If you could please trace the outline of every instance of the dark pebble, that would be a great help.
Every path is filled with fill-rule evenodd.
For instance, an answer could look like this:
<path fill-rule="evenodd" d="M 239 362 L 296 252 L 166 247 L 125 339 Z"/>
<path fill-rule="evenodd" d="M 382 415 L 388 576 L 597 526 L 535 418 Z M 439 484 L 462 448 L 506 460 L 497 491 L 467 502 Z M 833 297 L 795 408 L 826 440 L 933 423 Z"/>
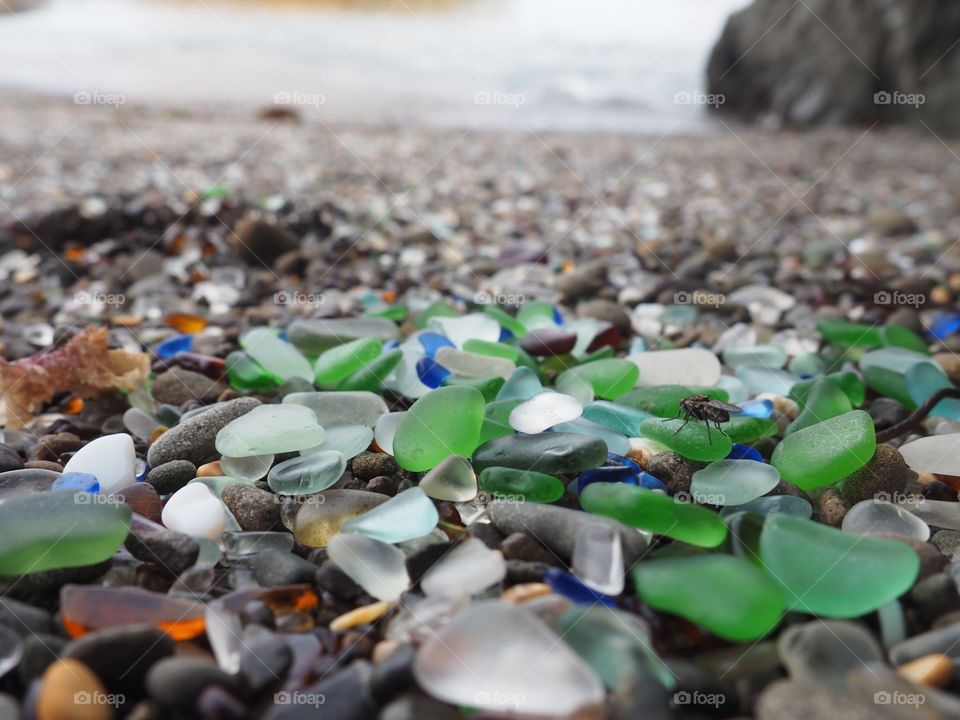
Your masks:
<path fill-rule="evenodd" d="M 360 480 L 369 481 L 379 476 L 388 476 L 396 474 L 399 470 L 399 466 L 391 455 L 384 453 L 362 452 L 351 460 L 351 469 L 355 477 Z"/>
<path fill-rule="evenodd" d="M 5 472 L 23 469 L 24 463 L 18 452 L 6 444 L 0 443 L 0 472 Z"/>
<path fill-rule="evenodd" d="M 506 573 L 504 584 L 506 586 L 523 583 L 538 582 L 543 582 L 545 574 L 551 566 L 544 563 L 525 561 L 511 560 L 506 562 Z"/>
<path fill-rule="evenodd" d="M 897 449 L 882 442 L 877 447 L 874 455 L 868 463 L 861 469 L 844 479 L 840 487 L 840 491 L 845 499 L 852 505 L 863 500 L 873 498 L 891 500 L 893 496 L 902 493 L 913 474 Z"/>
<path fill-rule="evenodd" d="M 8 597 L 0 597 L 0 624 L 24 636 L 40 633 L 51 633 L 54 627 L 51 614 L 45 610 Z"/>
<path fill-rule="evenodd" d="M 24 636 L 22 656 L 17 666 L 17 672 L 21 682 L 25 685 L 40 677 L 50 664 L 57 659 L 68 641 L 64 637 L 43 632 Z"/>
<path fill-rule="evenodd" d="M 593 318 L 611 323 L 623 337 L 631 335 L 632 327 L 630 316 L 621 304 L 605 300 L 590 300 L 577 305 L 576 311 L 578 316 L 582 318 Z"/>
<path fill-rule="evenodd" d="M 407 571 L 411 581 L 411 586 L 416 586 L 425 574 L 451 550 L 454 545 L 451 541 L 444 543 L 431 543 L 419 549 L 407 557 L 406 562 Z"/>
<path fill-rule="evenodd" d="M 216 437 L 220 430 L 230 422 L 261 404 L 257 399 L 244 397 L 214 405 L 200 414 L 183 421 L 166 431 L 150 446 L 147 457 L 150 466 L 155 467 L 174 460 L 187 460 L 198 466 L 219 458 L 215 448 Z"/>
<path fill-rule="evenodd" d="M 231 242 L 237 249 L 242 257 L 256 269 L 265 267 L 269 268 L 274 261 L 283 254 L 297 249 L 299 245 L 298 238 L 285 229 L 281 228 L 262 220 L 251 218 L 245 218 L 238 223 L 234 232 L 230 234 Z"/>
<path fill-rule="evenodd" d="M 947 572 L 938 572 L 927 577 L 916 583 L 910 593 L 910 599 L 920 616 L 928 623 L 932 622 L 937 618 L 950 612 L 960 610 L 960 594 L 954 581 Z"/>
<path fill-rule="evenodd" d="M 236 678 L 221 670 L 214 661 L 197 657 L 177 656 L 165 658 L 154 664 L 147 673 L 145 684 L 150 697 L 162 706 L 188 711 L 194 707 L 198 696 L 207 686 L 216 685 L 232 691 L 236 685 Z"/>
<path fill-rule="evenodd" d="M 632 528 L 612 520 L 595 516 L 576 510 L 535 503 L 521 503 L 494 501 L 488 505 L 489 517 L 498 530 L 506 535 L 521 532 L 531 534 L 563 560 L 571 559 L 576 536 L 584 523 L 597 523 L 619 530 L 625 562 L 629 566 L 640 558 L 646 550 L 647 544 L 644 538 Z"/>
<path fill-rule="evenodd" d="M 367 485 L 366 490 L 371 492 L 375 492 L 389 496 L 396 496 L 398 489 L 399 481 L 396 477 L 381 475 L 370 480 Z"/>
<path fill-rule="evenodd" d="M 852 504 L 842 496 L 837 488 L 828 487 L 820 496 L 814 509 L 814 513 L 817 520 L 822 523 L 835 527 L 840 527 L 843 519 L 852 506 Z"/>
<path fill-rule="evenodd" d="M 199 545 L 195 539 L 183 533 L 167 530 L 134 531 L 130 532 L 125 542 L 126 549 L 137 559 L 163 567 L 175 575 L 179 575 L 195 564 L 199 551 Z"/>
<path fill-rule="evenodd" d="M 875 427 L 879 431 L 886 429 L 896 424 L 904 419 L 910 414 L 910 410 L 895 400 L 884 397 L 878 397 L 871 402 L 867 409 L 874 421 Z"/>
<path fill-rule="evenodd" d="M 55 569 L 31 573 L 11 578 L 0 578 L 0 583 L 7 585 L 6 596 L 32 604 L 47 607 L 54 607 L 57 602 L 60 588 L 66 583 L 89 584 L 100 579 L 111 568 L 111 559 L 97 564 L 72 568 Z"/>
<path fill-rule="evenodd" d="M 394 700 L 384 707 L 376 719 L 379 720 L 462 720 L 463 716 L 453 707 L 442 703 L 429 697 L 418 694 L 407 694 Z"/>
<path fill-rule="evenodd" d="M 467 534 L 470 537 L 474 537 L 478 539 L 491 549 L 497 549 L 505 537 L 492 523 L 479 522 L 473 524 L 470 528 Z"/>
<path fill-rule="evenodd" d="M 178 367 L 174 367 L 169 370 L 158 375 L 151 389 L 152 395 L 157 402 L 178 406 L 193 402 L 208 404 L 216 402 L 221 393 L 225 390 L 226 386 L 202 374 Z"/>
<path fill-rule="evenodd" d="M 340 600 L 354 600 L 364 595 L 364 590 L 330 561 L 328 560 L 321 565 L 316 575 L 316 587 L 321 593 L 325 592 Z"/>
<path fill-rule="evenodd" d="M 381 703 L 385 703 L 407 689 L 415 686 L 415 679 L 413 673 L 413 665 L 416 653 L 413 647 L 408 644 L 400 644 L 381 665 L 374 666 L 371 684 L 371 690 L 375 698 Z"/>
<path fill-rule="evenodd" d="M 86 664 L 104 683 L 110 691 L 138 697 L 143 696 L 145 679 L 150 668 L 162 659 L 172 656 L 176 649 L 176 643 L 169 635 L 160 629 L 149 625 L 126 625 L 90 632 L 67 644 L 61 656 L 65 658 L 73 658 Z"/>
<path fill-rule="evenodd" d="M 75 452 L 84 445 L 84 441 L 74 433 L 68 432 L 60 432 L 47 435 L 40 438 L 34 451 L 34 459 L 55 462 L 60 462 L 62 455 Z"/>
<path fill-rule="evenodd" d="M 501 543 L 500 548 L 506 560 L 516 560 L 538 562 L 557 567 L 563 567 L 563 563 L 551 552 L 538 541 L 526 533 L 512 533 Z"/>
<path fill-rule="evenodd" d="M 47 471 L 59 473 L 62 473 L 63 469 L 63 464 L 49 461 L 33 460 L 23 464 L 24 469 Z"/>
<path fill-rule="evenodd" d="M 291 553 L 268 550 L 256 554 L 250 557 L 250 562 L 255 579 L 264 587 L 305 583 L 310 584 L 314 582 L 319 568 L 312 563 Z"/>
<path fill-rule="evenodd" d="M 287 704 L 275 703 L 263 717 L 267 720 L 315 720 L 318 716 L 339 720 L 370 720 L 377 717 L 379 705 L 371 694 L 370 687 L 372 671 L 368 662 L 358 661 L 341 671 L 330 675 L 301 691 L 301 696 L 307 699 L 311 697 L 324 699 L 322 705 L 315 705 L 304 702 L 296 704 Z M 278 693 L 277 697 L 284 697 Z"/>
<path fill-rule="evenodd" d="M 241 656 L 240 673 L 247 687 L 254 693 L 259 693 L 281 682 L 292 662 L 292 652 L 283 639 L 266 628 L 255 625 L 249 625 L 244 629 Z"/>
<path fill-rule="evenodd" d="M 159 494 L 164 495 L 173 493 L 185 486 L 188 482 L 196 477 L 196 465 L 186 460 L 174 460 L 152 468 L 147 475 L 146 481 L 154 487 Z"/>
<path fill-rule="evenodd" d="M 659 479 L 665 484 L 672 495 L 679 493 L 689 493 L 693 474 L 695 470 L 691 462 L 674 452 L 657 453 L 646 462 L 644 469 Z"/>
<path fill-rule="evenodd" d="M 138 482 L 123 487 L 113 492 L 111 496 L 119 498 L 130 507 L 136 513 L 157 523 L 161 523 L 161 516 L 163 508 L 163 504 L 156 490 L 150 483 Z"/>
<path fill-rule="evenodd" d="M 237 483 L 226 487 L 222 494 L 222 500 L 227 507 L 233 513 L 242 529 L 249 531 L 268 531 L 280 527 L 280 505 L 277 495 L 246 484 Z"/>

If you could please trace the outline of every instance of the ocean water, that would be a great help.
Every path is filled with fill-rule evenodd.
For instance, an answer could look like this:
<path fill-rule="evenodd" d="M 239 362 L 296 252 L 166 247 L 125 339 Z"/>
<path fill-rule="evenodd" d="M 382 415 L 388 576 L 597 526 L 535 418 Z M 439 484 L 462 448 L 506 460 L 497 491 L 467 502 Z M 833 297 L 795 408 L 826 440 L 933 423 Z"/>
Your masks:
<path fill-rule="evenodd" d="M 746 0 L 271 0 L 48 0 L 35 10 L 0 17 L 0 84 L 75 96 L 78 103 L 121 103 L 180 105 L 242 105 L 259 108 L 276 103 L 295 106 L 306 120 L 423 123 L 449 126 L 628 130 L 660 133 L 702 131 L 711 127 L 707 104 L 721 101 L 703 94 L 705 62 L 728 14 L 746 5 Z"/>

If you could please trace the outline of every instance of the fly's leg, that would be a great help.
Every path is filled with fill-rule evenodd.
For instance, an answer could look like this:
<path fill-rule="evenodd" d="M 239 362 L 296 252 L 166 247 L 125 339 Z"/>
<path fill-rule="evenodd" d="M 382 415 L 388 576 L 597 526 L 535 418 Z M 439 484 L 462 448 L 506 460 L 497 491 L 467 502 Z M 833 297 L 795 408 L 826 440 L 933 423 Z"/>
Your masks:
<path fill-rule="evenodd" d="M 674 436 L 680 432 L 686 425 L 689 421 L 690 417 L 690 413 L 688 411 L 684 417 L 684 421 L 682 425 L 673 434 Z"/>

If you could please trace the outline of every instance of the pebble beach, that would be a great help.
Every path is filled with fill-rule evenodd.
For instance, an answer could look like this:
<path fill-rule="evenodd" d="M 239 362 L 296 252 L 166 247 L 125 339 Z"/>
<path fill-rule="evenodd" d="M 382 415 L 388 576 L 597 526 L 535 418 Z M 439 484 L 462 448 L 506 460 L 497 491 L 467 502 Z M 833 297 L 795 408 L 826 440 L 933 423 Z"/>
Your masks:
<path fill-rule="evenodd" d="M 794 133 L 762 131 L 719 119 L 697 135 L 410 127 L 329 122 L 288 111 L 75 102 L 6 90 L 0 113 L 0 395 L 4 401 L 0 459 L 0 716 L 60 720 L 76 718 L 590 718 L 960 718 L 956 667 L 960 622 L 960 311 L 960 146 L 929 131 L 870 126 Z"/>

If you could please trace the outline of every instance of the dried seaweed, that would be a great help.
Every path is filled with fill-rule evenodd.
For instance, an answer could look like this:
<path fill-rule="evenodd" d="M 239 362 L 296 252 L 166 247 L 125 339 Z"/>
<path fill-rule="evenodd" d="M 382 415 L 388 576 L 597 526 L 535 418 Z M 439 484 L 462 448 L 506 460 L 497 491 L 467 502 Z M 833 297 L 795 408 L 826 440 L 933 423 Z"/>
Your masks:
<path fill-rule="evenodd" d="M 149 356 L 145 353 L 130 353 L 121 349 L 109 349 L 108 331 L 104 326 L 85 329 L 60 348 L 10 362 L 0 358 L 0 393 L 5 401 L 8 427 L 22 427 L 60 392 L 69 391 L 83 398 L 92 398 L 104 390 L 115 389 L 131 390 L 141 386 L 149 375 Z"/>

